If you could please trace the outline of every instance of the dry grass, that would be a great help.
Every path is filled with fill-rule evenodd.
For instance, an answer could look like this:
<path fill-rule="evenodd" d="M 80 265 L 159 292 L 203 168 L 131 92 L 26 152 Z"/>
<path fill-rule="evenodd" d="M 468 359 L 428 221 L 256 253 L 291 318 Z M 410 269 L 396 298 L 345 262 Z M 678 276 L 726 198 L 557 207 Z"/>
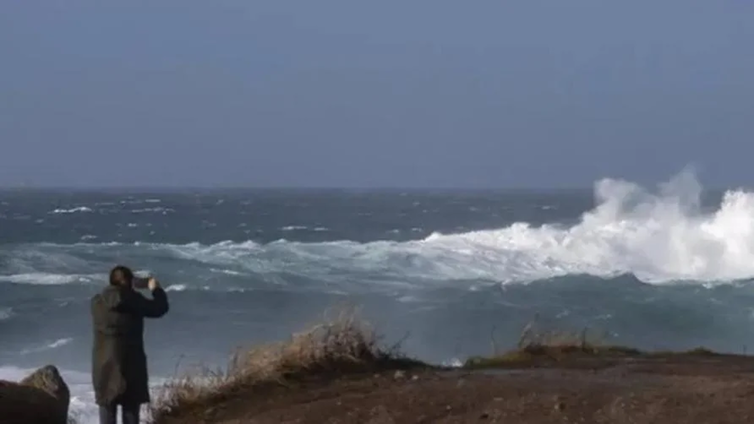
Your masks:
<path fill-rule="evenodd" d="M 516 349 L 508 351 L 499 351 L 497 345 L 492 336 L 493 355 L 489 357 L 473 357 L 468 359 L 464 366 L 468 368 L 483 368 L 513 366 L 519 366 L 537 361 L 558 361 L 579 356 L 594 356 L 609 357 L 638 355 L 642 353 L 635 349 L 607 344 L 608 333 L 595 333 L 585 329 L 579 332 L 539 329 L 534 322 L 525 326 L 519 338 Z"/>
<path fill-rule="evenodd" d="M 605 332 L 599 333 L 591 332 L 587 329 L 577 332 L 538 329 L 535 321 L 525 326 L 520 336 L 516 348 L 508 351 L 500 351 L 494 339 L 494 330 L 492 338 L 493 355 L 488 357 L 477 356 L 468 359 L 463 366 L 471 369 L 517 367 L 550 363 L 579 358 L 606 358 L 604 359 L 627 357 L 662 358 L 673 357 L 718 357 L 723 355 L 702 347 L 686 351 L 669 351 L 645 352 L 632 348 L 616 345 L 609 343 L 609 333 Z"/>
<path fill-rule="evenodd" d="M 424 365 L 406 358 L 399 353 L 397 346 L 385 349 L 373 330 L 361 319 L 355 310 L 348 309 L 303 332 L 295 334 L 287 341 L 237 350 L 226 368 L 216 370 L 200 368 L 175 379 L 166 384 L 154 401 L 151 413 L 153 423 L 159 423 L 162 418 L 209 406 L 242 391 L 267 388 L 287 384 L 298 379 L 309 377 L 333 377 L 347 373 L 370 372 L 378 370 L 414 367 Z"/>
<path fill-rule="evenodd" d="M 351 307 L 305 331 L 294 334 L 287 341 L 240 349 L 233 354 L 227 366 L 221 369 L 198 368 L 168 382 L 154 399 L 151 411 L 151 423 L 160 424 L 176 417 L 184 418 L 212 409 L 230 399 L 258 398 L 270 389 L 284 387 L 307 378 L 328 379 L 353 374 L 420 367 L 433 368 L 426 364 L 406 358 L 398 350 L 398 345 L 388 348 L 383 348 L 376 334 Z M 533 322 L 524 328 L 515 349 L 500 352 L 492 334 L 493 355 L 488 357 L 471 357 L 463 366 L 468 369 L 489 368 L 517 368 L 581 358 L 621 358 L 639 356 L 716 355 L 711 351 L 701 348 L 679 353 L 645 353 L 635 349 L 608 344 L 608 333 L 597 333 L 584 330 L 577 332 L 537 329 Z"/>

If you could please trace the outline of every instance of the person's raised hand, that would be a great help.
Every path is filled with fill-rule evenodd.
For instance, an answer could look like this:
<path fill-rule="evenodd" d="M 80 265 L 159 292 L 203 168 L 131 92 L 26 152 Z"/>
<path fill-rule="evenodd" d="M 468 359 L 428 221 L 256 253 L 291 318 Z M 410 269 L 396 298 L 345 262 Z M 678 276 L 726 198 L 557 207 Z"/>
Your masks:
<path fill-rule="evenodd" d="M 153 277 L 151 277 L 148 282 L 148 287 L 150 291 L 153 291 L 161 287 L 158 281 Z"/>

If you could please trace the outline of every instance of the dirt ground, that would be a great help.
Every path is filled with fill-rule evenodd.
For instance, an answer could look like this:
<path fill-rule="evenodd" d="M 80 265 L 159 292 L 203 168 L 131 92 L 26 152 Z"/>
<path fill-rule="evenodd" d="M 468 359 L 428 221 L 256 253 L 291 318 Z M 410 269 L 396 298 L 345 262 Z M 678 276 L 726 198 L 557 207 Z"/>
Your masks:
<path fill-rule="evenodd" d="M 205 410 L 195 411 L 189 416 L 171 418 L 166 423 L 252 423 L 257 424 L 290 423 L 335 424 L 474 423 L 538 424 L 551 423 L 636 423 L 681 424 L 754 423 L 754 359 L 742 357 L 669 357 L 663 358 L 630 358 L 603 360 L 598 358 L 526 369 L 408 371 L 346 377 L 326 382 L 310 382 L 260 393 L 237 393 Z"/>

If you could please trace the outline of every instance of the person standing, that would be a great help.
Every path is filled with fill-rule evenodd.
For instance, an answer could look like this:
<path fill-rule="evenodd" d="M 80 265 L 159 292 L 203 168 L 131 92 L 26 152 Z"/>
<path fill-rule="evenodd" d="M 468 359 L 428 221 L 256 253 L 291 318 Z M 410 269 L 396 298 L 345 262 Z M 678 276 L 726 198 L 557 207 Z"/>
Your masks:
<path fill-rule="evenodd" d="M 111 270 L 107 287 L 92 298 L 91 303 L 94 337 L 92 356 L 92 377 L 96 402 L 99 407 L 100 424 L 115 424 L 119 405 L 123 424 L 138 424 L 141 404 L 150 403 L 147 363 L 143 340 L 144 318 L 159 318 L 165 315 L 169 309 L 167 295 L 155 278 L 149 278 L 146 285 L 153 295 L 151 300 L 135 290 L 134 285 L 144 283 L 142 279 L 135 278 L 133 273 L 128 267 L 118 265 Z"/>

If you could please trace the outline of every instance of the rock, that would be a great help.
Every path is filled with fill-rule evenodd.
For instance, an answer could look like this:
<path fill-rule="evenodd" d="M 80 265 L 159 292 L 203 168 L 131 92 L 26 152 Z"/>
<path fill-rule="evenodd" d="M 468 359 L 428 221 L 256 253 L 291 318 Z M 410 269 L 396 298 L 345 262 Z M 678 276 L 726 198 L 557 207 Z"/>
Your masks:
<path fill-rule="evenodd" d="M 413 381 L 417 381 L 419 380 L 419 376 L 417 375 L 413 375 L 411 379 Z"/>
<path fill-rule="evenodd" d="M 395 372 L 394 377 L 395 380 L 401 380 L 405 379 L 406 376 L 405 371 L 399 370 Z"/>
<path fill-rule="evenodd" d="M 484 412 L 480 415 L 479 419 L 482 420 L 486 420 L 490 418 L 490 417 L 489 413 L 485 412 Z"/>
<path fill-rule="evenodd" d="M 39 369 L 19 382 L 0 381 L 0 416 L 3 424 L 24 424 L 28 423 L 43 424 L 68 424 L 68 411 L 70 400 L 70 392 L 67 385 L 60 375 L 56 367 L 49 365 Z"/>
<path fill-rule="evenodd" d="M 69 388 L 63 379 L 56 367 L 48 365 L 39 369 L 22 380 L 20 384 L 27 386 L 34 387 L 43 390 L 55 398 L 58 404 L 58 409 L 62 411 L 67 418 L 67 416 L 70 400 L 70 393 Z"/>

